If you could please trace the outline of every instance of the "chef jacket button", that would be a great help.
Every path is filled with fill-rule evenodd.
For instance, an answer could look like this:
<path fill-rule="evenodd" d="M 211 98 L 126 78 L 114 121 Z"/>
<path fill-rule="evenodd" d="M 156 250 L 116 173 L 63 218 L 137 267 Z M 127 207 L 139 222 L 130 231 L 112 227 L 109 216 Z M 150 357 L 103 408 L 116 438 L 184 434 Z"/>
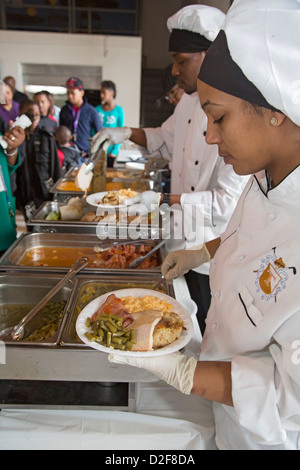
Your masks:
<path fill-rule="evenodd" d="M 269 214 L 270 221 L 271 220 L 275 220 L 276 218 L 276 213 L 272 212 Z"/>
<path fill-rule="evenodd" d="M 205 130 L 203 133 L 204 138 L 206 136 L 207 132 Z"/>
<path fill-rule="evenodd" d="M 213 295 L 213 297 L 217 299 L 220 298 L 220 291 L 216 291 Z"/>
<path fill-rule="evenodd" d="M 215 258 L 211 259 L 211 265 L 215 265 L 216 264 L 216 260 L 214 259 Z"/>
<path fill-rule="evenodd" d="M 189 119 L 188 124 L 192 123 L 191 122 L 191 119 Z"/>
<path fill-rule="evenodd" d="M 196 167 L 199 163 L 199 162 L 198 159 L 195 163 Z"/>
<path fill-rule="evenodd" d="M 240 255 L 239 257 L 239 261 L 241 262 L 245 260 L 245 256 L 244 255 Z"/>
<path fill-rule="evenodd" d="M 217 322 L 213 322 L 212 325 L 212 330 L 216 330 L 218 326 Z"/>
<path fill-rule="evenodd" d="M 195 191 L 195 189 L 193 185 L 191 188 L 191 191 Z"/>

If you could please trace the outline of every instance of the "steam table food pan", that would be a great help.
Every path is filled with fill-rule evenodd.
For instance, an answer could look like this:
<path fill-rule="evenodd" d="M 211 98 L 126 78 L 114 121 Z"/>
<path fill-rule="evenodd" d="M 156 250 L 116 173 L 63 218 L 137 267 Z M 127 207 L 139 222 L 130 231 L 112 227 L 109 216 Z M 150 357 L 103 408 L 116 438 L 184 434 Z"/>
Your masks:
<path fill-rule="evenodd" d="M 164 246 L 160 248 L 154 254 L 156 257 L 157 265 L 146 269 L 143 266 L 135 269 L 130 269 L 122 267 L 122 263 L 118 264 L 119 259 L 124 260 L 122 255 L 125 251 L 120 248 L 123 242 L 125 248 L 131 245 L 136 250 L 140 250 L 142 246 L 147 246 L 149 250 L 158 244 L 159 240 L 142 240 L 138 241 L 130 240 L 107 240 L 101 241 L 97 236 L 82 234 L 48 233 L 23 233 L 5 253 L 0 260 L 0 271 L 13 270 L 49 272 L 61 272 L 65 273 L 76 260 L 83 256 L 87 256 L 91 259 L 91 263 L 84 270 L 85 272 L 96 273 L 115 273 L 119 272 L 126 273 L 134 272 L 143 273 L 160 273 L 160 267 L 165 255 L 165 250 Z M 114 243 L 119 243 L 118 247 L 114 260 L 107 250 L 103 253 L 100 251 L 108 246 L 112 248 Z M 31 259 L 28 265 L 22 265 L 22 260 L 27 253 L 30 253 Z M 44 247 L 47 251 L 48 259 L 42 259 Z M 109 261 L 105 261 L 105 266 L 103 263 L 103 256 L 109 257 Z"/>
<path fill-rule="evenodd" d="M 128 221 L 128 223 L 116 223 L 103 221 L 103 222 L 72 221 L 52 220 L 46 220 L 47 216 L 52 212 L 59 212 L 61 206 L 66 205 L 66 202 L 48 201 L 43 203 L 35 213 L 27 222 L 28 230 L 32 232 L 59 233 L 79 233 L 96 235 L 102 238 L 122 238 L 129 235 L 133 232 L 138 235 L 140 239 L 154 239 L 161 238 L 162 229 L 160 217 L 150 219 L 146 216 L 137 220 L 135 224 Z M 83 216 L 92 211 L 97 215 L 97 208 L 91 206 L 86 204 L 83 211 Z"/>
<path fill-rule="evenodd" d="M 62 276 L 56 275 L 48 275 L 23 272 L 11 274 L 6 273 L 0 274 L 0 330 L 9 327 L 17 325 L 21 320 L 29 311 L 35 305 L 59 282 Z M 73 293 L 77 284 L 77 280 L 75 278 L 66 284 L 34 318 L 26 325 L 24 339 L 17 341 L 10 340 L 5 343 L 16 346 L 49 346 L 53 347 L 58 345 L 63 326 L 65 322 Z"/>

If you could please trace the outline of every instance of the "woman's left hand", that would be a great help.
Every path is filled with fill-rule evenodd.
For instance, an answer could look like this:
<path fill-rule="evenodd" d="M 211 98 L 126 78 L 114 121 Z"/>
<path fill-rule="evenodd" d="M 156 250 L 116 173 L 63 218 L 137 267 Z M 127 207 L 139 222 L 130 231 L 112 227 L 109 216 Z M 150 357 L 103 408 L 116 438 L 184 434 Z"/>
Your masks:
<path fill-rule="evenodd" d="M 176 351 L 175 353 L 171 354 L 153 357 L 144 357 L 122 356 L 117 354 L 110 354 L 107 359 L 111 362 L 121 364 L 125 364 L 147 370 L 158 377 L 160 379 L 166 382 L 181 392 L 189 395 L 193 387 L 194 372 L 196 368 L 197 362 L 195 358 L 189 358 Z"/>
<path fill-rule="evenodd" d="M 15 150 L 24 142 L 25 138 L 25 131 L 21 127 L 17 126 L 10 129 L 5 133 L 3 137 L 6 142 L 7 142 L 8 146 L 6 150 L 7 154 L 10 154 Z"/>

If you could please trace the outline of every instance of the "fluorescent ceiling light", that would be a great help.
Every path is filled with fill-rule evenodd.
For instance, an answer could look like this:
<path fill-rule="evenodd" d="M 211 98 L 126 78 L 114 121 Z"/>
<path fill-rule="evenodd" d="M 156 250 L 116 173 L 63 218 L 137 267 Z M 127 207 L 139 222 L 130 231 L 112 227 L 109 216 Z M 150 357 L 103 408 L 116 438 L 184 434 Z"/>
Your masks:
<path fill-rule="evenodd" d="M 54 95 L 66 95 L 67 93 L 67 89 L 66 87 L 58 86 L 54 86 L 36 85 L 25 85 L 25 92 L 30 93 L 36 93 L 45 90 Z"/>

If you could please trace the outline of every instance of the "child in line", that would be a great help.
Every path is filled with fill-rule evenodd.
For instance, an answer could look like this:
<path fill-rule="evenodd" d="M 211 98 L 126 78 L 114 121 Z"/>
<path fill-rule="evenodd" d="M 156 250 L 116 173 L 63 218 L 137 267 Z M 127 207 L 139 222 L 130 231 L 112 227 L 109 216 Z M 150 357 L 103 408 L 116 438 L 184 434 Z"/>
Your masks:
<path fill-rule="evenodd" d="M 76 144 L 72 140 L 72 134 L 68 127 L 61 125 L 56 131 L 55 136 L 57 147 L 57 151 L 61 167 L 62 167 L 63 171 L 68 171 L 70 168 L 79 166 L 82 162 L 81 153 L 79 149 Z"/>

